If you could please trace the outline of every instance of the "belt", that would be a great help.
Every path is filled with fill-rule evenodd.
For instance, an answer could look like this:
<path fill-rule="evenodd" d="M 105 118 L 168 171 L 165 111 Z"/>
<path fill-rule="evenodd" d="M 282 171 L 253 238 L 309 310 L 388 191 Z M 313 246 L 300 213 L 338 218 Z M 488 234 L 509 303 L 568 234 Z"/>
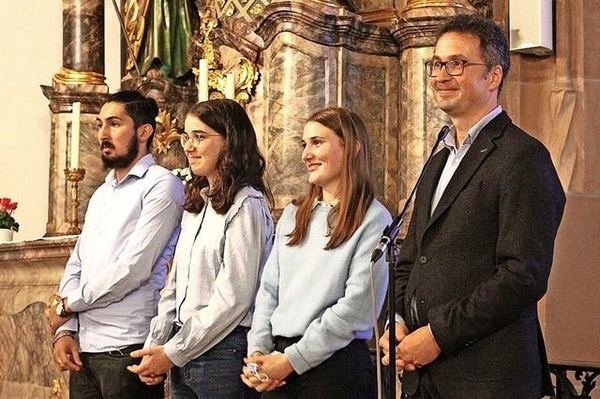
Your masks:
<path fill-rule="evenodd" d="M 120 356 L 127 355 L 136 350 L 142 349 L 144 345 L 145 344 L 142 343 L 138 344 L 134 344 L 118 349 L 108 351 L 100 352 L 81 352 L 89 355 L 101 355 Z"/>
<path fill-rule="evenodd" d="M 136 350 L 142 349 L 144 345 L 145 344 L 134 344 L 123 348 L 109 351 L 107 353 L 114 356 L 119 355 L 123 355 L 128 354 Z"/>
<path fill-rule="evenodd" d="M 283 353 L 286 348 L 296 343 L 302 339 L 302 336 L 291 337 L 275 336 L 274 335 L 273 339 L 275 350 Z"/>
<path fill-rule="evenodd" d="M 231 334 L 236 332 L 240 332 L 249 333 L 247 332 L 251 329 L 249 327 L 239 326 L 237 326 L 234 330 L 229 333 Z M 175 323 L 174 323 L 172 328 L 171 337 L 176 334 L 181 330 L 182 326 Z"/>

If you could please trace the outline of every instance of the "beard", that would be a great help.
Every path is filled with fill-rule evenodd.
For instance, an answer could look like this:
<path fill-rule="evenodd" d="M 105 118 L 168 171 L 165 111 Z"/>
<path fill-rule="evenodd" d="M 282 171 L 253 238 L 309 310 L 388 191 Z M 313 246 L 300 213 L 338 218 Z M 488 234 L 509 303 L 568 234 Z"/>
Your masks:
<path fill-rule="evenodd" d="M 101 155 L 101 159 L 105 168 L 112 169 L 120 169 L 125 168 L 130 166 L 132 162 L 136 159 L 139 149 L 139 144 L 135 135 L 131 139 L 127 146 L 127 150 L 126 154 L 122 155 L 108 156 L 104 154 Z M 108 141 L 103 141 L 101 144 L 101 149 L 106 148 L 110 148 L 115 149 L 114 145 Z"/>

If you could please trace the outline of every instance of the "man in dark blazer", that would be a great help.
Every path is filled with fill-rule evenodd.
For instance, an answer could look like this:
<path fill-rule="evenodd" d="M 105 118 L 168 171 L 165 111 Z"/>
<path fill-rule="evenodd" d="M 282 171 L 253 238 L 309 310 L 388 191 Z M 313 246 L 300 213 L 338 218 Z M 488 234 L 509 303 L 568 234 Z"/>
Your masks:
<path fill-rule="evenodd" d="M 398 342 L 395 359 L 397 371 L 402 371 L 402 393 L 412 398 L 476 399 L 537 399 L 552 393 L 544 344 L 537 315 L 537 302 L 545 294 L 553 256 L 554 241 L 563 213 L 565 196 L 548 152 L 541 143 L 516 126 L 498 104 L 498 96 L 510 65 L 507 39 L 500 27 L 490 20 L 479 16 L 461 15 L 450 19 L 440 30 L 432 59 L 425 64 L 433 93 L 440 108 L 450 116 L 452 127 L 426 171 L 416 195 L 412 218 L 397 264 L 396 294 L 397 320 L 395 331 Z M 385 353 L 383 364 L 389 364 L 388 344 L 389 340 L 387 330 L 380 342 Z"/>

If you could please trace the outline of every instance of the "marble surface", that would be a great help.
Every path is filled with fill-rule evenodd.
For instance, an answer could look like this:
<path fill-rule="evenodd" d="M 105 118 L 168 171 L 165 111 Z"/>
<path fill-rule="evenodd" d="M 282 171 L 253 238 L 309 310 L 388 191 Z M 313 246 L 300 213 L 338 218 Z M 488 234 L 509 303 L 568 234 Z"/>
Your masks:
<path fill-rule="evenodd" d="M 0 359 L 0 398 L 66 398 L 67 373 L 60 372 L 55 368 L 51 355 L 51 337 L 46 315 L 46 304 L 51 295 L 57 292 L 59 283 L 63 273 L 65 264 L 75 243 L 77 236 L 33 240 L 0 244 Z"/>
<path fill-rule="evenodd" d="M 344 6 L 312 1 L 277 1 L 268 5 L 260 16 L 255 22 L 255 32 L 264 40 L 266 48 L 281 32 L 291 32 L 298 36 L 319 44 L 331 47 L 340 46 L 360 53 L 387 56 L 398 56 L 398 47 L 388 29 L 374 24 L 364 23 L 359 15 L 350 12 Z"/>
<path fill-rule="evenodd" d="M 88 0 L 84 1 L 76 0 L 63 0 L 63 67 L 76 71 L 93 71 L 104 75 L 104 0 Z"/>
<path fill-rule="evenodd" d="M 265 152 L 268 164 L 267 176 L 276 200 L 275 208 L 280 209 L 306 191 L 306 170 L 301 161 L 302 150 L 300 141 L 305 120 L 313 112 L 320 108 L 330 106 L 345 106 L 358 113 L 363 119 L 371 137 L 375 177 L 374 183 L 377 195 L 394 213 L 397 207 L 398 131 L 397 117 L 398 103 L 398 71 L 396 58 L 354 51 L 343 46 L 333 47 L 326 43 L 316 43 L 294 32 L 281 32 L 270 42 L 261 55 L 263 65 L 262 96 L 259 100 L 263 106 L 262 122 L 258 122 L 264 129 Z"/>

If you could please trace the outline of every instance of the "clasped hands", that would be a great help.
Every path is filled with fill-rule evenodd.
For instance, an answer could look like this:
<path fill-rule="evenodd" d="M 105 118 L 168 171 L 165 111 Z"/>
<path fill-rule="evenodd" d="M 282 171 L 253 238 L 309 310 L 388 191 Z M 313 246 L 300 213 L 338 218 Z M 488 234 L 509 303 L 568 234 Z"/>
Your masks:
<path fill-rule="evenodd" d="M 247 365 L 242 368 L 241 380 L 248 386 L 255 389 L 259 392 L 270 391 L 279 387 L 285 384 L 285 378 L 293 372 L 293 368 L 290 363 L 286 355 L 278 352 L 274 352 L 265 356 L 259 352 L 254 352 L 250 357 L 243 359 Z"/>
<path fill-rule="evenodd" d="M 138 374 L 140 380 L 148 385 L 156 385 L 161 383 L 165 380 L 167 372 L 174 367 L 174 363 L 169 358 L 166 354 L 162 345 L 155 346 L 152 346 L 131 352 L 130 356 L 134 358 L 138 358 L 142 357 L 142 361 L 137 365 L 128 366 L 127 369 L 131 372 Z"/>
<path fill-rule="evenodd" d="M 395 323 L 395 328 L 397 344 L 395 352 L 395 363 L 397 372 L 404 370 L 409 371 L 413 371 L 426 365 L 434 361 L 440 355 L 441 351 L 428 326 L 421 327 L 411 333 L 410 334 L 405 324 L 401 323 Z M 389 340 L 389 328 L 379 340 L 380 346 L 385 355 L 381 360 L 384 365 L 389 365 L 390 361 Z"/>

